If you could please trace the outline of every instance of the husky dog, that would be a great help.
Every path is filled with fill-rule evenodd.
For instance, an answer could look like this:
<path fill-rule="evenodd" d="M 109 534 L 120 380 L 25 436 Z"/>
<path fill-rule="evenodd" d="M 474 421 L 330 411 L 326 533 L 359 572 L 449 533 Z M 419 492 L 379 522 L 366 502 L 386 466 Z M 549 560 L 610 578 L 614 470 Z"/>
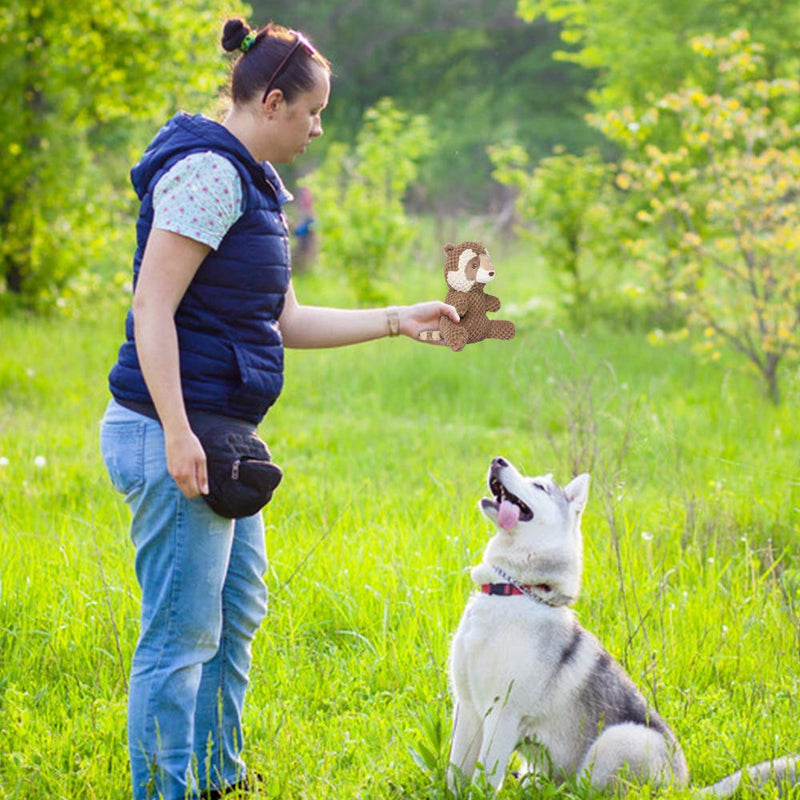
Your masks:
<path fill-rule="evenodd" d="M 581 628 L 569 607 L 578 596 L 582 564 L 581 516 L 588 497 L 589 474 L 580 475 L 562 488 L 548 476 L 527 479 L 503 458 L 495 458 L 487 480 L 492 497 L 481 499 L 481 511 L 499 528 L 471 575 L 482 591 L 470 599 L 452 643 L 450 658 L 451 683 L 455 702 L 455 717 L 450 759 L 449 784 L 454 789 L 460 778 L 470 780 L 480 763 L 495 791 L 502 783 L 510 757 L 520 743 L 530 740 L 535 754 L 530 767 L 556 780 L 576 775 L 598 790 L 622 787 L 625 781 L 685 787 L 690 779 L 685 758 L 673 731 L 648 704 L 626 673 L 592 634 Z M 750 781 L 758 784 L 770 778 L 794 780 L 800 760 L 795 756 L 767 762 L 744 771 Z M 727 796 L 737 789 L 743 774 L 738 773 L 702 791 L 715 796 Z"/>

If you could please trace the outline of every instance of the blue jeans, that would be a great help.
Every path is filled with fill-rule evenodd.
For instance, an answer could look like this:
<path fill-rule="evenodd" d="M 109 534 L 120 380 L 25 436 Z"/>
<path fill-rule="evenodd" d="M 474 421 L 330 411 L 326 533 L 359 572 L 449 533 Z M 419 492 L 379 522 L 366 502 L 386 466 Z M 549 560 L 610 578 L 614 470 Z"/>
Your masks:
<path fill-rule="evenodd" d="M 167 472 L 163 431 L 159 423 L 110 401 L 101 426 L 101 451 L 113 484 L 124 496 L 132 512 L 131 537 L 136 550 L 135 567 L 142 594 L 141 631 L 132 662 L 128 706 L 128 736 L 134 799 L 158 798 L 178 800 L 212 787 L 222 788 L 243 779 L 245 772 L 241 718 L 251 659 L 251 642 L 267 610 L 267 592 L 263 577 L 267 567 L 262 514 L 234 521 L 217 516 L 201 498 L 187 500 Z"/>

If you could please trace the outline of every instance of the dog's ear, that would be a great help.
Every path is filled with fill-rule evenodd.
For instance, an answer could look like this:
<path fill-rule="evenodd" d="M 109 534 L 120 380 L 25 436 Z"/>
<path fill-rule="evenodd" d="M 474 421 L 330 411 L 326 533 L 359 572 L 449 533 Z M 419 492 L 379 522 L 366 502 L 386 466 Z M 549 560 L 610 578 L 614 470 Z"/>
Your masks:
<path fill-rule="evenodd" d="M 582 512 L 586 504 L 590 480 L 589 473 L 583 473 L 572 480 L 564 489 L 566 496 L 571 508 L 578 514 Z"/>

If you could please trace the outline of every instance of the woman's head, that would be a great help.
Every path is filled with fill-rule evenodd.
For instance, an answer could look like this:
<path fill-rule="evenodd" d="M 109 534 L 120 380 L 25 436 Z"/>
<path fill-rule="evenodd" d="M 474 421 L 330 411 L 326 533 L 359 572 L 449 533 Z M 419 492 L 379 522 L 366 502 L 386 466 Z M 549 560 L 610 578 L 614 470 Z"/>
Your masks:
<path fill-rule="evenodd" d="M 292 103 L 299 94 L 312 90 L 318 82 L 321 70 L 326 75 L 330 75 L 330 64 L 302 34 L 272 23 L 257 31 L 252 30 L 240 17 L 226 21 L 223 31 L 222 46 L 228 52 L 242 51 L 234 64 L 231 84 L 232 98 L 235 105 L 244 105 L 257 98 L 263 101 L 273 89 L 279 89 L 287 103 Z"/>

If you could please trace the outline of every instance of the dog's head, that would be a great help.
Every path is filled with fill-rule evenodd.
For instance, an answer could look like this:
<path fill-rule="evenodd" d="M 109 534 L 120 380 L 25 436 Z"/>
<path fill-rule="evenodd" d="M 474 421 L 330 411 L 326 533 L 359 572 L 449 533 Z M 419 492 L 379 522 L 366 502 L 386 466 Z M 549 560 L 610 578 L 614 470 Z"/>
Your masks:
<path fill-rule="evenodd" d="M 540 586 L 548 601 L 558 604 L 568 604 L 575 600 L 579 591 L 582 559 L 580 520 L 588 496 L 589 474 L 582 474 L 563 487 L 554 482 L 551 475 L 540 477 L 525 477 L 504 458 L 494 458 L 489 470 L 488 484 L 491 495 L 480 500 L 481 511 L 498 527 L 498 532 L 490 541 L 484 556 L 484 562 L 472 572 L 479 582 L 496 581 L 498 576 L 492 574 L 492 565 L 500 566 L 521 583 Z"/>

